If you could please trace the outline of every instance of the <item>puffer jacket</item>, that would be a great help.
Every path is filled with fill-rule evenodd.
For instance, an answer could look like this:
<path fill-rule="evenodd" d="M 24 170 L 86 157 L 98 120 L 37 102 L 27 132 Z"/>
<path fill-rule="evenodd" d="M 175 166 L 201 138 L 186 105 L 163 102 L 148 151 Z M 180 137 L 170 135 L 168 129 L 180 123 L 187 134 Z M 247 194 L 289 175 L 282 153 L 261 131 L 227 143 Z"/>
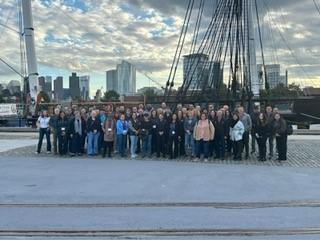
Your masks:
<path fill-rule="evenodd" d="M 230 137 L 230 139 L 233 141 L 241 141 L 243 139 L 243 135 L 245 131 L 245 129 L 243 123 L 240 121 L 238 121 L 235 125 L 234 127 L 230 127 L 230 133 L 229 131 Z"/>

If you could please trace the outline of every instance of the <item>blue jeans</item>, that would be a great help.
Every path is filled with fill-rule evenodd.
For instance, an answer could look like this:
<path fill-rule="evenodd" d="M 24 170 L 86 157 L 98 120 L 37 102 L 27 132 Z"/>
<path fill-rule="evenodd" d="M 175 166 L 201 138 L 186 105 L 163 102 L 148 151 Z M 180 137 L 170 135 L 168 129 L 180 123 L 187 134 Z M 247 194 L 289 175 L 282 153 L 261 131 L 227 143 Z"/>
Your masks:
<path fill-rule="evenodd" d="M 204 156 L 204 158 L 208 158 L 209 152 L 209 141 L 198 140 L 200 141 L 196 141 L 196 150 L 197 152 L 196 157 L 199 158 L 200 158 L 202 153 Z"/>
<path fill-rule="evenodd" d="M 100 133 L 98 132 L 96 133 L 90 132 L 89 131 L 87 136 L 88 140 L 87 153 L 89 155 L 97 155 L 98 153 L 98 142 Z"/>
<path fill-rule="evenodd" d="M 47 143 L 47 151 L 51 151 L 51 147 L 50 134 L 50 129 L 46 128 L 40 128 L 39 131 L 39 139 L 38 143 L 37 152 L 39 153 L 41 152 L 42 144 L 44 136 L 45 135 L 46 135 Z"/>
<path fill-rule="evenodd" d="M 150 155 L 151 155 L 151 147 L 152 135 L 148 135 L 142 138 L 142 155 L 144 158 L 147 154 Z"/>
<path fill-rule="evenodd" d="M 195 141 L 193 137 L 192 132 L 191 134 L 185 133 L 185 150 L 188 156 L 189 155 L 191 151 L 191 155 L 195 156 L 194 155 L 196 154 L 195 149 Z"/>
<path fill-rule="evenodd" d="M 125 156 L 125 152 L 126 138 L 127 136 L 122 134 L 118 134 L 117 137 L 117 146 L 120 156 L 123 157 Z"/>
<path fill-rule="evenodd" d="M 134 156 L 136 152 L 137 148 L 137 143 L 138 137 L 135 135 L 130 135 L 131 146 L 130 151 L 131 152 L 131 156 Z"/>

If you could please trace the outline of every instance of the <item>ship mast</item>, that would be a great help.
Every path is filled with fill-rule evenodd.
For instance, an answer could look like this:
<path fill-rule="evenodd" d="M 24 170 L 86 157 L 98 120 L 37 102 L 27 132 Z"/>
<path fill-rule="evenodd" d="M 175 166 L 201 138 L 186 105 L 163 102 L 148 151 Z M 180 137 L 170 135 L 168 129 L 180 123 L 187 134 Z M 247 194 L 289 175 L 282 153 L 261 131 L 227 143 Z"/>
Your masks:
<path fill-rule="evenodd" d="M 34 33 L 33 20 L 32 15 L 31 0 L 22 0 L 21 2 L 22 6 L 22 10 L 23 30 L 23 34 L 25 42 L 26 53 L 27 67 L 27 82 L 29 89 L 30 97 L 35 101 L 36 101 L 38 93 L 39 93 L 38 72 L 36 54 L 34 40 Z"/>
<path fill-rule="evenodd" d="M 253 21 L 253 14 L 254 0 L 248 0 L 248 36 L 248 46 L 249 44 L 248 51 L 248 56 L 249 62 L 248 75 L 250 79 L 251 86 L 251 90 L 255 98 L 260 96 L 260 91 L 262 88 L 262 84 L 259 79 L 258 74 L 256 59 L 256 54 L 255 35 L 255 31 Z"/>

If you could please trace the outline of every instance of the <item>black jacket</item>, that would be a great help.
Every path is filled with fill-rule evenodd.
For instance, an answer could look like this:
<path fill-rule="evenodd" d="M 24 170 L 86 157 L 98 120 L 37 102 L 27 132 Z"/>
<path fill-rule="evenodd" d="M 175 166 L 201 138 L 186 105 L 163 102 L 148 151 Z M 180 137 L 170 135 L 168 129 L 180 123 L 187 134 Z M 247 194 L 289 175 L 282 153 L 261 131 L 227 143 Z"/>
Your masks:
<path fill-rule="evenodd" d="M 87 132 L 93 132 L 95 130 L 100 131 L 101 129 L 101 123 L 99 118 L 97 116 L 94 121 L 92 118 L 93 117 L 89 117 L 89 119 L 87 121 Z"/>

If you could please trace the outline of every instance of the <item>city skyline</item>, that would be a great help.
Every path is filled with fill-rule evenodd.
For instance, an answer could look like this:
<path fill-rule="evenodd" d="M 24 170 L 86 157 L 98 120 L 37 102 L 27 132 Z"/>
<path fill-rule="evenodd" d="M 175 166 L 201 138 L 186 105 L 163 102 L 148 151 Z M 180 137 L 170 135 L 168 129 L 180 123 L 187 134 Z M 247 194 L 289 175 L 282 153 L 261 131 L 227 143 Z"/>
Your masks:
<path fill-rule="evenodd" d="M 39 67 L 39 75 L 44 76 L 49 75 L 53 77 L 63 76 L 65 85 L 71 72 L 76 72 L 80 75 L 91 75 L 91 95 L 98 89 L 105 85 L 105 71 L 112 68 L 123 59 L 128 61 L 137 67 L 137 89 L 150 85 L 154 87 L 141 72 L 146 73 L 164 86 L 167 79 L 186 8 L 186 1 L 170 1 L 171 5 L 165 4 L 160 4 L 153 0 L 149 1 L 54 1 L 34 0 L 33 7 L 37 56 Z M 261 10 L 262 20 L 262 35 L 265 43 L 266 59 L 266 64 L 280 63 L 283 69 L 288 69 L 290 74 L 289 83 L 295 82 L 306 86 L 311 85 L 316 85 L 319 78 L 319 58 L 320 50 L 318 43 L 320 36 L 317 26 L 320 22 L 320 17 L 314 8 L 312 1 L 303 2 L 299 1 L 285 1 L 277 2 L 273 0 L 269 2 L 270 10 L 266 16 L 266 8 Z M 16 33 L 6 29 L 0 28 L 3 35 L 0 40 L 6 47 L 1 56 L 16 68 L 20 70 L 19 47 L 19 40 Z M 10 12 L 17 2 L 16 1 L 0 1 L 0 23 L 6 22 L 8 18 L 8 25 L 16 29 L 17 23 L 16 16 Z M 5 66 L 0 64 L 0 82 L 20 79 Z M 273 43 L 269 37 L 270 33 L 268 19 L 276 23 L 278 29 L 271 29 L 274 36 Z M 183 70 L 182 66 L 178 69 L 177 82 L 181 83 Z M 281 38 L 278 33 L 279 29 L 286 41 Z M 298 9 L 301 14 L 296 15 Z M 274 45 L 277 45 L 277 49 L 273 49 Z M 287 44 L 292 51 L 288 51 Z M 312 81 L 305 81 L 308 77 Z M 298 63 L 294 57 L 298 58 Z"/>

